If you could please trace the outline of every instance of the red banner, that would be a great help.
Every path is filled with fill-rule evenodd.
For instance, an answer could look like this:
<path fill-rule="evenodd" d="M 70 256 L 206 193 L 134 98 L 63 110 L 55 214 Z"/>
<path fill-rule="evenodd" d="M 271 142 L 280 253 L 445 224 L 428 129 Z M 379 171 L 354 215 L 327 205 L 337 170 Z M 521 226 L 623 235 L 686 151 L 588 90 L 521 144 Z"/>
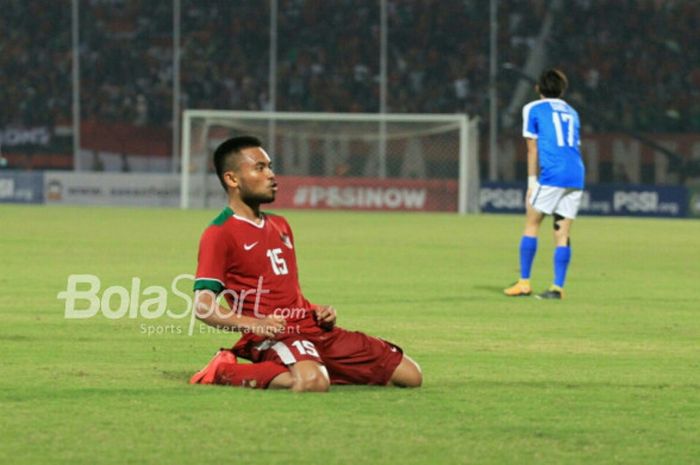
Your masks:
<path fill-rule="evenodd" d="M 456 180 L 413 180 L 358 178 L 334 178 L 278 176 L 279 190 L 274 204 L 275 208 L 293 208 L 400 211 L 457 211 L 458 197 L 458 184 Z"/>
<path fill-rule="evenodd" d="M 81 145 L 83 149 L 87 149 L 129 155 L 144 155 L 158 157 L 171 157 L 171 148 L 170 129 L 162 127 L 140 126 L 123 123 L 108 123 L 93 121 L 83 121 L 81 127 Z"/>

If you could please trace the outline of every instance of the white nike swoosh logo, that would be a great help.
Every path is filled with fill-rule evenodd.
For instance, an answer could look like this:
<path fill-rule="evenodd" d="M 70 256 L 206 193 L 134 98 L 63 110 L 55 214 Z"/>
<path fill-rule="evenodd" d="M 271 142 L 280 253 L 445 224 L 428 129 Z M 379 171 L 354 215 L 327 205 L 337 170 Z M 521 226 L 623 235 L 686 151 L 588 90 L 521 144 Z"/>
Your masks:
<path fill-rule="evenodd" d="M 248 251 L 255 247 L 258 243 L 257 240 L 256 242 L 249 244 L 244 244 L 243 246 L 246 251 Z"/>

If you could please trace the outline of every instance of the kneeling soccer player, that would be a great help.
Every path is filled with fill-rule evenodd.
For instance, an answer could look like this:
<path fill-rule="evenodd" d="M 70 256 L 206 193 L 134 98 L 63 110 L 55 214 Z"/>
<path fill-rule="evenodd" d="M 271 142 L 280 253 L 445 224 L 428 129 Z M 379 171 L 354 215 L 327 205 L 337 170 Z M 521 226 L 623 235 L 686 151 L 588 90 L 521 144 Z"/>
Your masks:
<path fill-rule="evenodd" d="M 192 377 L 191 383 L 228 385 L 257 388 L 285 388 L 297 391 L 327 391 L 331 384 L 391 385 L 416 388 L 423 382 L 420 367 L 396 345 L 378 338 L 336 327 L 336 311 L 330 306 L 315 305 L 306 300 L 299 287 L 293 235 L 289 225 L 283 217 L 261 212 L 260 205 L 275 200 L 277 185 L 269 157 L 255 137 L 243 136 L 230 139 L 221 144 L 214 153 L 214 165 L 221 183 L 228 195 L 229 204 L 204 232 L 200 241 L 195 287 L 195 311 L 198 318 L 208 325 L 242 332 L 243 336 L 232 349 L 221 349 L 206 367 Z M 216 297 L 223 293 L 231 309 L 218 306 Z M 254 362 L 249 364 L 238 364 L 237 356 Z"/>

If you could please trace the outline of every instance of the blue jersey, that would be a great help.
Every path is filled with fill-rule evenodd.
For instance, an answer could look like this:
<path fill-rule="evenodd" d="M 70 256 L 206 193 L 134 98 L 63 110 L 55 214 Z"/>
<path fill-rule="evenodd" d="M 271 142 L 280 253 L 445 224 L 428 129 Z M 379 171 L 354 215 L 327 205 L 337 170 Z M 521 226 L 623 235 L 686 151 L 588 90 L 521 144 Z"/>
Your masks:
<path fill-rule="evenodd" d="M 578 113 L 562 99 L 545 98 L 526 104 L 523 109 L 523 137 L 537 139 L 538 158 L 540 170 L 539 183 L 543 185 L 568 188 L 583 189 L 585 172 L 580 152 L 580 142 L 579 131 L 580 125 Z"/>

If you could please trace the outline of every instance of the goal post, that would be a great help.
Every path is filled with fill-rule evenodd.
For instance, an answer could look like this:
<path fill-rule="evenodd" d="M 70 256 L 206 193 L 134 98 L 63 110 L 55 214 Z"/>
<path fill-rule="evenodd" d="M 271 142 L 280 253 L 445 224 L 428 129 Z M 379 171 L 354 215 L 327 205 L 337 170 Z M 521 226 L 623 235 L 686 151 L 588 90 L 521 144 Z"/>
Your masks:
<path fill-rule="evenodd" d="M 214 207 L 226 198 L 215 176 L 211 158 L 216 147 L 227 138 L 243 135 L 252 135 L 261 139 L 273 162 L 273 168 L 281 180 L 277 202 L 278 208 L 326 208 L 385 209 L 433 211 L 479 212 L 478 119 L 462 114 L 395 114 L 269 112 L 212 110 L 184 110 L 183 115 L 180 169 L 180 208 Z"/>

